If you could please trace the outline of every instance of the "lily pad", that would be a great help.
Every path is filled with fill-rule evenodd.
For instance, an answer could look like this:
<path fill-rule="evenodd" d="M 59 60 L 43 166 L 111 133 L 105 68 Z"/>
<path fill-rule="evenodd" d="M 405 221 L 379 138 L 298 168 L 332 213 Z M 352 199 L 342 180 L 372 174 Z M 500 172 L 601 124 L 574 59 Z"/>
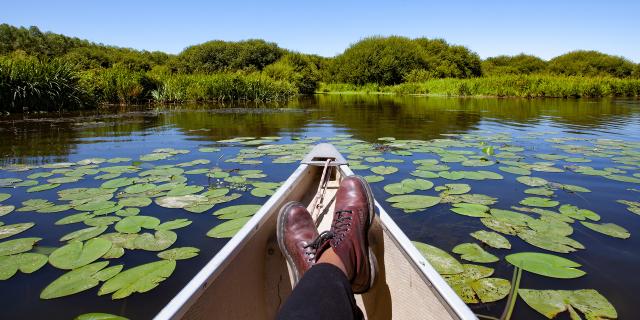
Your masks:
<path fill-rule="evenodd" d="M 129 320 L 127 318 L 111 314 L 105 313 L 86 313 L 78 316 L 73 319 L 76 320 Z"/>
<path fill-rule="evenodd" d="M 462 264 L 458 262 L 455 258 L 450 255 L 445 251 L 433 246 L 423 243 L 415 241 L 411 241 L 421 253 L 429 262 L 439 274 L 455 274 L 460 273 L 464 271 Z"/>
<path fill-rule="evenodd" d="M 461 203 L 454 203 L 452 208 L 450 210 L 458 214 L 466 216 L 475 217 L 490 217 L 489 211 L 489 207 L 481 204 Z"/>
<path fill-rule="evenodd" d="M 521 177 L 516 178 L 517 181 L 531 187 L 538 187 L 543 186 L 548 184 L 548 181 L 544 179 L 536 177 L 523 176 L 519 176 Z"/>
<path fill-rule="evenodd" d="M 135 248 L 149 251 L 161 251 L 166 249 L 170 247 L 177 239 L 177 234 L 174 232 L 166 230 L 158 230 L 153 235 L 149 233 L 145 233 L 135 238 L 134 242 Z"/>
<path fill-rule="evenodd" d="M 271 189 L 259 188 L 255 188 L 251 190 L 251 194 L 256 197 L 267 197 L 272 195 L 276 192 L 275 191 Z"/>
<path fill-rule="evenodd" d="M 111 247 L 112 243 L 106 239 L 98 238 L 94 238 L 84 242 L 74 241 L 53 251 L 49 257 L 49 263 L 55 267 L 61 269 L 75 269 L 89 264 L 103 256 Z"/>
<path fill-rule="evenodd" d="M 429 196 L 421 195 L 399 195 L 385 199 L 389 202 L 391 202 L 393 207 L 403 209 L 406 211 L 411 211 L 420 210 L 437 205 L 440 201 L 440 197 Z"/>
<path fill-rule="evenodd" d="M 560 204 L 558 203 L 560 202 L 546 198 L 538 197 L 528 197 L 518 202 L 522 205 L 536 207 L 554 207 Z"/>
<path fill-rule="evenodd" d="M 381 175 L 385 175 L 392 174 L 398 171 L 398 168 L 391 166 L 378 166 L 371 168 L 371 170 L 374 173 Z"/>
<path fill-rule="evenodd" d="M 582 277 L 586 272 L 575 268 L 582 266 L 580 264 L 565 258 L 554 255 L 534 252 L 522 252 L 520 253 L 510 254 L 505 257 L 506 260 L 513 265 L 519 267 L 524 270 L 530 272 L 540 275 L 554 278 L 567 279 Z"/>
<path fill-rule="evenodd" d="M 218 216 L 219 219 L 234 219 L 251 216 L 253 215 L 260 209 L 261 205 L 238 205 L 234 206 L 230 206 L 216 211 L 212 214 Z"/>
<path fill-rule="evenodd" d="M 458 195 L 467 193 L 471 191 L 471 187 L 467 184 L 446 184 L 443 186 L 439 186 L 434 189 L 437 191 L 442 191 L 442 196 L 449 195 Z"/>
<path fill-rule="evenodd" d="M 182 228 L 187 226 L 191 224 L 192 222 L 191 220 L 185 219 L 173 219 L 175 220 L 168 221 L 163 223 L 159 225 L 154 229 L 159 230 L 172 230 Z"/>
<path fill-rule="evenodd" d="M 94 226 L 96 227 L 91 227 L 83 229 L 78 230 L 70 233 L 62 237 L 59 241 L 67 241 L 71 240 L 80 241 L 84 241 L 98 236 L 107 230 L 108 226 Z"/>
<path fill-rule="evenodd" d="M 0 193 L 0 202 L 7 200 L 7 199 L 11 198 L 11 194 L 4 193 Z"/>
<path fill-rule="evenodd" d="M 474 238 L 481 241 L 486 244 L 494 248 L 511 249 L 511 245 L 507 238 L 495 232 L 491 232 L 483 230 L 480 230 L 469 234 Z"/>
<path fill-rule="evenodd" d="M 465 303 L 477 303 L 481 302 L 486 303 L 500 300 L 506 297 L 509 293 L 511 286 L 510 280 L 496 278 L 489 278 L 493 273 L 493 269 L 477 265 L 467 264 L 463 264 L 464 272 L 452 275 L 443 275 L 446 281 L 462 299 Z"/>
<path fill-rule="evenodd" d="M 630 233 L 624 228 L 616 224 L 612 223 L 597 224 L 581 221 L 581 224 L 590 229 L 603 234 L 613 237 L 617 238 L 626 239 L 630 237 Z"/>
<path fill-rule="evenodd" d="M 157 198 L 155 201 L 157 205 L 167 208 L 184 208 L 190 206 L 194 206 L 200 203 L 203 203 L 208 201 L 207 197 L 200 195 L 183 195 L 185 196 L 165 197 Z"/>
<path fill-rule="evenodd" d="M 175 188 L 171 190 L 167 193 L 167 196 L 180 196 L 194 194 L 204 190 L 204 188 L 205 187 L 192 185 L 193 186 L 182 186 Z"/>
<path fill-rule="evenodd" d="M 149 206 L 152 202 L 153 201 L 149 198 L 143 197 L 129 197 L 119 200 L 118 204 L 124 207 L 145 207 Z"/>
<path fill-rule="evenodd" d="M 8 241 L 0 242 L 0 256 L 6 256 L 25 252 L 31 250 L 36 243 L 43 238 L 37 238 L 33 237 L 31 238 L 22 238 L 10 240 Z"/>
<path fill-rule="evenodd" d="M 590 210 L 586 209 L 581 209 L 576 206 L 566 204 L 561 206 L 560 206 L 559 210 L 561 214 L 577 220 L 581 220 L 582 221 L 588 219 L 594 221 L 600 221 L 600 216 L 596 213 Z"/>
<path fill-rule="evenodd" d="M 181 247 L 159 252 L 157 255 L 159 258 L 167 260 L 182 260 L 191 258 L 197 256 L 200 250 L 200 249 L 193 247 Z"/>
<path fill-rule="evenodd" d="M 244 218 L 239 218 L 227 221 L 220 224 L 208 231 L 206 235 L 213 238 L 231 238 L 248 222 L 251 217 L 242 217 Z"/>
<path fill-rule="evenodd" d="M 144 293 L 153 289 L 172 274 L 175 269 L 176 264 L 175 260 L 162 260 L 141 265 L 121 272 L 104 283 L 97 294 L 102 295 L 113 293 L 112 299 L 120 299 L 125 298 L 132 294 L 137 292 Z"/>
<path fill-rule="evenodd" d="M 587 319 L 617 319 L 617 313 L 613 305 L 603 296 L 595 290 L 591 289 L 585 289 L 572 291 L 566 290 L 545 290 L 519 289 L 518 294 L 528 305 L 549 319 L 555 318 L 561 312 L 569 311 L 572 319 L 581 319 L 577 314 L 574 308 L 583 313 Z"/>
<path fill-rule="evenodd" d="M 35 223 L 31 222 L 27 222 L 29 223 L 19 223 L 10 225 L 6 225 L 0 226 L 0 239 L 4 239 L 20 233 L 27 230 L 35 225 Z"/>
<path fill-rule="evenodd" d="M 481 263 L 489 263 L 499 261 L 499 258 L 491 254 L 483 249 L 478 244 L 474 243 L 464 243 L 458 245 L 452 249 L 452 252 L 460 254 L 462 259 L 474 262 Z"/>
<path fill-rule="evenodd" d="M 514 174 L 519 175 L 531 175 L 531 171 L 527 169 L 519 167 L 509 166 L 500 166 L 502 167 L 498 167 L 498 169 L 505 172 Z"/>
<path fill-rule="evenodd" d="M 142 216 L 136 215 L 134 216 L 128 216 L 121 220 L 115 225 L 115 229 L 119 232 L 124 233 L 135 233 L 139 232 L 143 228 L 150 229 L 154 229 L 160 225 L 160 220 L 157 218 L 149 216 Z"/>
<path fill-rule="evenodd" d="M 7 256 L 0 256 L 0 280 L 7 280 L 17 273 L 18 270 L 27 274 L 32 273 L 38 270 L 47 263 L 47 256 L 39 253 L 23 253 Z"/>
<path fill-rule="evenodd" d="M 101 281 L 105 281 L 111 278 L 120 272 L 123 266 L 119 265 L 103 269 L 110 263 L 106 261 L 101 261 L 90 264 L 68 272 L 58 278 L 51 283 L 41 292 L 40 297 L 42 299 L 52 299 L 66 296 L 81 292 L 92 288 L 98 285 Z"/>
<path fill-rule="evenodd" d="M 52 189 L 56 188 L 60 186 L 60 184 L 52 183 L 48 184 L 43 184 L 32 187 L 26 190 L 30 193 L 33 192 L 38 192 Z"/>
<path fill-rule="evenodd" d="M 15 206 L 11 205 L 0 205 L 0 216 L 4 216 L 12 212 L 15 208 Z"/>

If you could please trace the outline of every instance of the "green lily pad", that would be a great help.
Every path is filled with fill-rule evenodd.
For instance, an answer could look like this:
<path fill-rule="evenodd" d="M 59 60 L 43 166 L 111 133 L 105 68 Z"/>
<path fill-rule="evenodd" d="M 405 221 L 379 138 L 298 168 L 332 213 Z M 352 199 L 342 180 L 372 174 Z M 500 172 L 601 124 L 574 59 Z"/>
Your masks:
<path fill-rule="evenodd" d="M 175 260 L 162 260 L 141 265 L 121 272 L 105 282 L 99 290 L 98 295 L 103 295 L 113 293 L 112 299 L 120 299 L 125 298 L 132 294 L 137 292 L 144 293 L 153 289 L 172 274 L 175 269 L 176 264 Z"/>
<path fill-rule="evenodd" d="M 54 225 L 63 225 L 81 222 L 88 219 L 93 217 L 94 215 L 90 213 L 86 212 L 70 215 L 56 221 Z"/>
<path fill-rule="evenodd" d="M 581 209 L 576 206 L 566 204 L 561 206 L 560 206 L 559 210 L 561 214 L 565 215 L 571 218 L 582 221 L 588 219 L 594 221 L 600 221 L 600 216 L 596 213 L 590 210 L 586 209 Z"/>
<path fill-rule="evenodd" d="M 460 254 L 462 259 L 474 262 L 481 263 L 489 263 L 499 261 L 499 258 L 491 254 L 486 251 L 481 247 L 475 243 L 464 243 L 458 245 L 452 249 L 452 252 Z"/>
<path fill-rule="evenodd" d="M 389 202 L 391 202 L 393 207 L 403 209 L 405 210 L 405 212 L 409 211 L 421 210 L 430 207 L 434 206 L 440 203 L 440 197 L 429 196 L 421 195 L 398 195 L 385 199 Z"/>
<path fill-rule="evenodd" d="M 554 191 L 550 189 L 544 187 L 540 187 L 538 188 L 531 188 L 527 189 L 524 191 L 526 194 L 530 194 L 549 197 L 554 195 Z"/>
<path fill-rule="evenodd" d="M 511 245 L 507 238 L 495 232 L 491 232 L 483 230 L 479 230 L 470 234 L 474 238 L 481 241 L 486 244 L 494 248 L 511 249 Z"/>
<path fill-rule="evenodd" d="M 100 188 L 107 189 L 113 189 L 127 186 L 131 185 L 135 182 L 135 178 L 130 178 L 124 177 L 122 178 L 112 179 L 101 184 Z"/>
<path fill-rule="evenodd" d="M 461 203 L 454 203 L 452 208 L 450 210 L 458 214 L 466 216 L 475 217 L 490 217 L 489 211 L 489 207 L 481 204 Z"/>
<path fill-rule="evenodd" d="M 182 228 L 187 226 L 191 224 L 192 222 L 191 220 L 185 219 L 173 219 L 175 220 L 168 221 L 163 223 L 159 225 L 154 229 L 159 230 L 172 230 Z"/>
<path fill-rule="evenodd" d="M 492 230 L 505 234 L 514 235 L 518 234 L 524 227 L 512 223 L 508 221 L 499 219 L 492 217 L 485 217 L 480 219 L 482 224 Z"/>
<path fill-rule="evenodd" d="M 256 197 L 267 197 L 272 195 L 276 192 L 275 191 L 271 189 L 259 188 L 255 188 L 251 190 L 251 195 L 255 196 Z"/>
<path fill-rule="evenodd" d="M 537 207 L 554 207 L 560 204 L 558 203 L 560 202 L 546 198 L 538 197 L 527 197 L 519 202 L 521 205 Z"/>
<path fill-rule="evenodd" d="M 73 319 L 75 320 L 129 320 L 127 318 L 111 314 L 105 313 L 86 313 L 84 314 L 78 315 L 78 316 Z"/>
<path fill-rule="evenodd" d="M 147 192 L 155 189 L 157 185 L 150 183 L 140 183 L 138 184 L 134 184 L 129 186 L 124 189 L 124 192 L 128 194 L 138 194 Z"/>
<path fill-rule="evenodd" d="M 108 226 L 94 226 L 96 227 L 91 227 L 75 231 L 68 234 L 62 237 L 59 241 L 67 241 L 71 240 L 78 241 L 84 241 L 98 236 L 107 230 Z"/>
<path fill-rule="evenodd" d="M 230 220 L 222 223 L 209 230 L 206 235 L 213 238 L 231 238 L 248 222 L 251 217 L 244 217 Z"/>
<path fill-rule="evenodd" d="M 18 270 L 27 274 L 32 273 L 38 270 L 47 263 L 47 256 L 39 253 L 23 253 L 7 256 L 0 256 L 0 280 L 7 280 L 17 273 Z"/>
<path fill-rule="evenodd" d="M 4 239 L 20 233 L 27 230 L 35 225 L 35 223 L 31 222 L 27 222 L 29 223 L 19 223 L 10 225 L 6 225 L 0 226 L 0 239 Z"/>
<path fill-rule="evenodd" d="M 582 266 L 580 264 L 565 258 L 554 255 L 534 252 L 522 252 L 520 253 L 510 254 L 505 257 L 506 260 L 513 265 L 519 267 L 524 270 L 530 272 L 540 275 L 554 278 L 567 279 L 582 277 L 586 272 L 575 268 Z"/>
<path fill-rule="evenodd" d="M 435 178 L 439 178 L 440 177 L 437 173 L 429 171 L 420 170 L 416 170 L 410 173 L 410 174 L 417 177 L 429 179 Z"/>
<path fill-rule="evenodd" d="M 4 193 L 0 193 L 0 202 L 7 200 L 7 199 L 11 198 L 11 194 Z"/>
<path fill-rule="evenodd" d="M 25 252 L 31 250 L 36 243 L 43 238 L 37 238 L 33 237 L 31 238 L 22 238 L 10 240 L 8 241 L 0 242 L 0 256 L 6 256 Z"/>
<path fill-rule="evenodd" d="M 183 208 L 193 206 L 204 203 L 208 201 L 207 197 L 200 195 L 185 195 L 183 196 L 165 197 L 157 198 L 155 201 L 156 204 L 162 207 L 169 208 Z"/>
<path fill-rule="evenodd" d="M 630 237 L 630 233 L 624 228 L 616 224 L 612 223 L 597 224 L 581 221 L 581 224 L 590 229 L 603 234 L 613 237 L 617 238 L 626 239 Z"/>
<path fill-rule="evenodd" d="M 441 195 L 443 196 L 450 195 L 458 195 L 467 193 L 471 191 L 471 187 L 467 184 L 446 184 L 443 186 L 439 186 L 434 189 L 437 191 L 442 191 Z"/>
<path fill-rule="evenodd" d="M 4 216 L 12 212 L 15 208 L 15 206 L 11 205 L 0 205 L 0 216 Z"/>
<path fill-rule="evenodd" d="M 92 217 L 83 221 L 85 225 L 92 226 L 106 226 L 111 225 L 116 222 L 120 221 L 121 219 L 120 217 L 108 216 L 105 216 L 101 217 Z"/>
<path fill-rule="evenodd" d="M 129 197 L 119 200 L 118 204 L 124 207 L 145 207 L 149 206 L 152 202 L 153 201 L 149 198 L 143 197 Z"/>
<path fill-rule="evenodd" d="M 49 184 L 43 184 L 32 187 L 26 190 L 30 193 L 33 192 L 38 192 L 52 189 L 56 188 L 60 186 L 60 184 L 51 183 Z"/>
<path fill-rule="evenodd" d="M 527 226 L 529 221 L 534 219 L 529 216 L 525 214 L 513 211 L 494 208 L 490 210 L 491 216 L 499 220 L 508 222 L 514 225 L 521 226 Z"/>
<path fill-rule="evenodd" d="M 477 265 L 467 264 L 463 264 L 464 272 L 457 274 L 443 276 L 447 282 L 452 288 L 462 299 L 466 303 L 477 303 L 481 302 L 486 303 L 500 300 L 504 298 L 508 295 L 511 288 L 511 282 L 505 279 L 495 278 L 487 278 L 493 274 L 493 269 Z"/>
<path fill-rule="evenodd" d="M 143 228 L 150 229 L 154 229 L 160 225 L 160 220 L 157 218 L 149 216 L 143 216 L 135 215 L 133 216 L 128 216 L 119 221 L 115 226 L 115 228 L 118 232 L 125 233 L 135 233 L 139 232 Z"/>
<path fill-rule="evenodd" d="M 75 269 L 84 266 L 93 262 L 101 257 L 111 248 L 112 244 L 110 241 L 100 238 L 93 238 L 84 243 L 80 241 L 74 241 L 53 251 L 49 257 L 49 263 L 55 267 L 61 269 Z"/>
<path fill-rule="evenodd" d="M 116 202 L 106 200 L 108 201 L 100 201 L 90 202 L 76 206 L 75 209 L 79 211 L 91 211 L 104 210 L 112 208 L 116 206 L 117 204 Z"/>
<path fill-rule="evenodd" d="M 171 190 L 167 193 L 167 196 L 181 196 L 193 194 L 200 192 L 201 191 L 205 189 L 203 188 L 205 187 L 192 185 L 193 186 L 182 186 L 175 188 Z"/>
<path fill-rule="evenodd" d="M 465 172 L 463 171 L 440 171 L 438 174 L 440 177 L 445 179 L 452 180 L 460 180 L 465 178 Z"/>
<path fill-rule="evenodd" d="M 433 246 L 424 243 L 413 241 L 412 242 L 420 252 L 429 262 L 439 274 L 455 274 L 460 273 L 464 271 L 462 264 L 458 262 L 455 258 L 450 255 L 445 251 Z"/>
<path fill-rule="evenodd" d="M 157 255 L 159 258 L 167 260 L 182 260 L 191 258 L 197 256 L 200 250 L 200 249 L 193 247 L 181 247 L 159 252 Z"/>
<path fill-rule="evenodd" d="M 51 283 L 41 292 L 40 297 L 42 299 L 52 299 L 67 296 L 90 289 L 98 285 L 101 281 L 105 281 L 113 277 L 121 271 L 123 266 L 121 265 L 114 266 L 104 269 L 110 263 L 106 261 L 101 261 L 90 264 L 68 272 L 58 278 Z"/>
<path fill-rule="evenodd" d="M 433 183 L 427 180 L 421 179 L 405 179 L 401 181 L 402 182 L 389 184 L 384 187 L 385 191 L 391 194 L 398 195 L 405 194 L 413 192 L 417 190 L 427 190 L 433 187 Z"/>
<path fill-rule="evenodd" d="M 380 182 L 384 180 L 384 176 L 376 175 L 368 175 L 363 178 L 369 183 L 373 183 Z"/>
<path fill-rule="evenodd" d="M 534 246 L 547 250 L 560 253 L 568 253 L 576 251 L 578 249 L 584 249 L 583 245 L 575 240 L 563 235 L 550 233 L 550 234 L 538 232 L 533 230 L 524 229 L 518 231 L 517 236 L 526 242 Z"/>
<path fill-rule="evenodd" d="M 502 167 L 498 167 L 498 169 L 505 172 L 510 173 L 517 175 L 531 175 L 531 171 L 527 169 L 519 167 L 509 166 L 500 166 Z"/>
<path fill-rule="evenodd" d="M 543 186 L 548 184 L 548 181 L 544 179 L 536 177 L 525 176 L 521 176 L 516 178 L 517 181 L 531 187 L 538 187 Z"/>
<path fill-rule="evenodd" d="M 385 175 L 392 174 L 398 171 L 398 168 L 391 166 L 377 166 L 370 169 L 372 172 L 381 175 Z"/>
<path fill-rule="evenodd" d="M 255 214 L 261 207 L 261 205 L 238 205 L 234 206 L 230 206 L 216 211 L 212 214 L 218 216 L 219 219 L 234 219 L 251 216 Z"/>
<path fill-rule="evenodd" d="M 153 235 L 149 233 L 145 233 L 135 238 L 134 243 L 136 248 L 148 251 L 161 251 L 166 249 L 170 247 L 177 239 L 177 233 L 167 230 L 158 230 Z"/>
<path fill-rule="evenodd" d="M 617 319 L 617 313 L 613 305 L 603 296 L 595 290 L 591 289 L 573 290 L 575 291 L 563 290 L 545 290 L 519 289 L 518 294 L 530 307 L 542 314 L 549 319 L 555 318 L 561 312 L 569 311 L 572 319 L 581 319 L 574 309 L 576 309 L 583 313 L 587 319 Z"/>

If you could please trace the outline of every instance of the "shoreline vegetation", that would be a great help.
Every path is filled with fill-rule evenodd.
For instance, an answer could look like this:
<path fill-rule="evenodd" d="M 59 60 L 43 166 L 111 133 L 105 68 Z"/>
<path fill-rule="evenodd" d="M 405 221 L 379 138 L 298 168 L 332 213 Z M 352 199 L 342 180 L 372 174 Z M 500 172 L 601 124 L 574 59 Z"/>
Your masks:
<path fill-rule="evenodd" d="M 594 51 L 573 51 L 548 60 L 525 54 L 493 57 L 482 60 L 477 54 L 463 46 L 452 45 L 441 39 L 409 38 L 397 36 L 365 38 L 353 44 L 342 53 L 331 58 L 295 52 L 281 48 L 277 44 L 260 40 L 247 40 L 235 42 L 211 41 L 188 47 L 176 55 L 108 46 L 49 32 L 42 32 L 36 27 L 26 28 L 0 24 L 0 111 L 6 113 L 91 109 L 107 104 L 174 103 L 220 101 L 286 101 L 300 94 L 331 93 L 512 97 L 536 98 L 543 97 L 575 98 L 624 97 L 640 97 L 640 65 L 623 58 Z"/>

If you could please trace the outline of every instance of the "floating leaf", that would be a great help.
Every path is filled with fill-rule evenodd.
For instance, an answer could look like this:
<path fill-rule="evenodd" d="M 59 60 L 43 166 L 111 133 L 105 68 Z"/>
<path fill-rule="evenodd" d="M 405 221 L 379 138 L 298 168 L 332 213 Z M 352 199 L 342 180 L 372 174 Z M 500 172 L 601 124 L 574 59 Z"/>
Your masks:
<path fill-rule="evenodd" d="M 167 196 L 180 196 L 194 194 L 204 190 L 204 187 L 200 186 L 181 186 L 170 190 L 167 194 Z"/>
<path fill-rule="evenodd" d="M 499 234 L 495 232 L 491 232 L 483 230 L 480 230 L 469 234 L 474 238 L 481 241 L 486 244 L 494 248 L 511 249 L 511 244 L 506 238 Z"/>
<path fill-rule="evenodd" d="M 111 314 L 105 313 L 85 313 L 87 314 L 82 314 L 74 318 L 74 320 L 129 320 L 127 318 Z"/>
<path fill-rule="evenodd" d="M 256 197 L 265 197 L 273 195 L 275 192 L 274 190 L 262 188 L 255 188 L 251 190 L 251 194 Z"/>
<path fill-rule="evenodd" d="M 153 229 L 159 226 L 160 220 L 157 218 L 149 216 L 139 216 L 128 216 L 121 220 L 115 225 L 115 229 L 119 232 L 124 233 L 137 233 L 143 228 L 149 229 Z"/>
<path fill-rule="evenodd" d="M 553 196 L 554 193 L 553 190 L 543 187 L 541 188 L 530 188 L 525 190 L 524 192 L 528 194 L 531 194 L 543 196 Z"/>
<path fill-rule="evenodd" d="M 560 206 L 559 210 L 561 214 L 565 215 L 571 218 L 578 220 L 583 220 L 588 219 L 594 221 L 600 221 L 600 216 L 596 213 L 590 210 L 586 209 L 581 209 L 572 205 L 566 204 L 561 206 Z"/>
<path fill-rule="evenodd" d="M 152 203 L 152 201 L 150 198 L 142 197 L 128 197 L 120 200 L 119 200 L 118 204 L 124 207 L 146 207 Z"/>
<path fill-rule="evenodd" d="M 52 184 L 43 184 L 32 187 L 26 190 L 30 193 L 33 192 L 38 192 L 52 189 L 56 188 L 60 186 L 60 184 L 50 183 Z"/>
<path fill-rule="evenodd" d="M 121 272 L 104 283 L 100 289 L 97 295 L 104 295 L 114 292 L 112 299 L 121 299 L 127 297 L 133 293 L 139 292 L 144 293 L 153 289 L 172 274 L 175 268 L 176 264 L 175 260 L 162 260 L 141 265 Z"/>
<path fill-rule="evenodd" d="M 459 180 L 465 178 L 465 173 L 462 171 L 442 171 L 437 174 L 441 177 L 450 180 Z"/>
<path fill-rule="evenodd" d="M 6 280 L 12 277 L 19 270 L 23 273 L 32 273 L 38 270 L 47 263 L 47 255 L 36 253 L 22 253 L 8 256 L 0 256 L 0 280 Z"/>
<path fill-rule="evenodd" d="M 163 223 L 159 225 L 154 229 L 159 230 L 172 230 L 182 228 L 187 226 L 191 224 L 192 222 L 191 220 L 185 219 L 173 219 L 175 220 L 168 221 Z"/>
<path fill-rule="evenodd" d="M 76 206 L 75 209 L 81 211 L 93 211 L 109 209 L 114 207 L 118 204 L 117 203 L 113 201 L 97 201 L 93 202 L 89 202 L 81 205 Z"/>
<path fill-rule="evenodd" d="M 393 207 L 403 209 L 406 211 L 419 210 L 434 206 L 440 203 L 440 197 L 429 196 L 421 195 L 399 195 L 385 199 L 389 202 L 391 202 Z"/>
<path fill-rule="evenodd" d="M 182 260 L 191 258 L 197 256 L 200 250 L 200 249 L 193 247 L 181 247 L 159 252 L 157 255 L 159 258 L 167 260 Z"/>
<path fill-rule="evenodd" d="M 630 237 L 630 233 L 624 228 L 616 224 L 612 223 L 597 224 L 581 221 L 581 224 L 590 229 L 603 234 L 613 237 L 618 238 L 625 239 Z"/>
<path fill-rule="evenodd" d="M 11 198 L 11 194 L 4 193 L 0 193 L 0 202 L 7 200 L 7 199 Z"/>
<path fill-rule="evenodd" d="M 0 216 L 3 216 L 8 214 L 12 212 L 15 208 L 15 206 L 11 205 L 0 205 Z"/>
<path fill-rule="evenodd" d="M 539 207 L 554 207 L 560 204 L 559 203 L 559 202 L 547 198 L 537 197 L 527 197 L 519 202 L 520 204 L 528 206 Z"/>
<path fill-rule="evenodd" d="M 260 209 L 261 205 L 237 205 L 235 206 L 230 206 L 216 211 L 212 214 L 217 216 L 221 219 L 235 219 L 243 217 L 252 216 Z"/>
<path fill-rule="evenodd" d="M 535 187 L 543 186 L 548 184 L 548 181 L 544 179 L 536 177 L 522 176 L 516 178 L 517 181 L 524 184 L 528 186 Z"/>
<path fill-rule="evenodd" d="M 127 187 L 123 190 L 128 194 L 138 194 L 150 191 L 155 189 L 157 185 L 150 183 L 141 183 L 137 184 L 134 184 Z"/>
<path fill-rule="evenodd" d="M 452 208 L 450 210 L 458 214 L 466 216 L 475 217 L 490 217 L 489 211 L 489 207 L 481 204 L 461 203 L 454 203 Z"/>
<path fill-rule="evenodd" d="M 377 166 L 372 168 L 371 167 L 371 171 L 377 174 L 382 175 L 392 174 L 398 171 L 398 168 L 391 166 Z"/>
<path fill-rule="evenodd" d="M 500 166 L 502 167 L 498 167 L 498 169 L 505 172 L 514 174 L 519 175 L 530 175 L 531 173 L 531 171 L 527 169 L 519 167 L 507 166 Z"/>
<path fill-rule="evenodd" d="M 165 197 L 157 198 L 155 201 L 157 205 L 167 208 L 183 208 L 196 205 L 200 203 L 203 203 L 208 201 L 207 197 L 200 195 L 183 195 L 185 196 Z"/>
<path fill-rule="evenodd" d="M 31 250 L 36 243 L 43 238 L 38 238 L 32 237 L 34 238 L 22 238 L 10 240 L 8 241 L 0 242 L 0 256 L 6 256 L 20 253 L 25 252 Z"/>
<path fill-rule="evenodd" d="M 0 239 L 4 239 L 20 233 L 34 226 L 36 224 L 32 222 L 27 222 L 29 223 L 20 223 L 9 225 L 0 226 Z"/>
<path fill-rule="evenodd" d="M 581 266 L 580 264 L 565 258 L 554 255 L 534 252 L 522 252 L 508 255 L 504 258 L 514 266 L 522 268 L 523 270 L 548 277 L 566 279 L 577 278 L 587 273 L 576 268 Z"/>
<path fill-rule="evenodd" d="M 52 299 L 66 296 L 81 292 L 92 288 L 98 285 L 101 281 L 105 281 L 111 278 L 121 271 L 123 266 L 119 265 L 103 269 L 110 263 L 106 261 L 101 261 L 90 264 L 68 272 L 59 277 L 50 284 L 41 292 L 40 297 L 42 299 Z"/>
<path fill-rule="evenodd" d="M 53 251 L 49 257 L 49 263 L 55 267 L 61 269 L 75 269 L 89 264 L 103 256 L 111 247 L 112 243 L 106 239 L 98 238 L 88 240 L 84 243 L 80 241 L 74 241 Z"/>
<path fill-rule="evenodd" d="M 538 232 L 533 230 L 524 229 L 518 231 L 517 235 L 526 242 L 534 246 L 547 250 L 562 253 L 567 253 L 576 251 L 576 249 L 584 249 L 584 246 L 580 243 L 568 237 L 558 234 L 549 233 L 551 234 Z"/>
<path fill-rule="evenodd" d="M 460 273 L 464 271 L 463 266 L 455 258 L 450 255 L 445 251 L 433 246 L 423 243 L 415 241 L 411 241 L 421 253 L 429 262 L 439 274 L 455 274 Z"/>
<path fill-rule="evenodd" d="M 100 187 L 104 189 L 111 189 L 123 187 L 131 185 L 135 182 L 135 178 L 129 178 L 123 177 L 125 178 L 119 178 L 107 181 L 103 183 L 102 183 Z"/>
<path fill-rule="evenodd" d="M 467 264 L 463 264 L 464 272 L 459 274 L 447 275 L 443 276 L 448 283 L 461 298 L 465 303 L 476 303 L 481 302 L 486 303 L 500 300 L 508 295 L 511 287 L 510 283 L 507 279 L 493 278 L 487 278 L 493 274 L 493 269 L 477 265 Z"/>
<path fill-rule="evenodd" d="M 220 224 L 208 231 L 206 235 L 209 237 L 218 238 L 231 238 L 248 222 L 251 217 L 243 217 L 245 218 L 240 218 L 227 221 Z"/>
<path fill-rule="evenodd" d="M 93 217 L 94 215 L 90 213 L 86 212 L 82 212 L 82 213 L 75 214 L 67 216 L 55 222 L 55 225 L 63 225 L 81 222 L 88 219 Z"/>
<path fill-rule="evenodd" d="M 581 319 L 574 310 L 574 308 L 582 312 L 587 319 L 617 319 L 617 313 L 613 305 L 603 296 L 595 290 L 591 289 L 585 289 L 572 291 L 564 290 L 545 290 L 519 289 L 518 293 L 528 305 L 549 319 L 553 318 L 560 313 L 569 310 L 572 319 Z"/>
<path fill-rule="evenodd" d="M 149 233 L 145 233 L 139 236 L 134 240 L 134 244 L 136 248 L 149 251 L 161 251 L 166 249 L 170 247 L 177 239 L 177 234 L 174 232 L 166 230 L 158 230 L 153 235 Z"/>
<path fill-rule="evenodd" d="M 464 243 L 458 245 L 452 249 L 452 252 L 460 254 L 462 259 L 474 262 L 481 263 L 488 263 L 495 262 L 499 260 L 499 258 L 487 252 L 478 245 L 474 243 Z"/>
<path fill-rule="evenodd" d="M 112 216 L 105 216 L 103 217 L 92 217 L 83 221 L 85 225 L 92 226 L 105 226 L 112 225 L 112 224 L 121 220 L 121 218 Z"/>
<path fill-rule="evenodd" d="M 75 231 L 68 234 L 62 237 L 59 241 L 66 241 L 71 240 L 80 241 L 84 241 L 98 236 L 107 230 L 108 226 L 94 226 L 96 227 L 91 227 Z"/>
<path fill-rule="evenodd" d="M 442 196 L 451 195 L 458 195 L 467 193 L 471 191 L 471 187 L 467 184 L 446 184 L 443 186 L 439 186 L 434 189 L 437 191 L 442 191 Z"/>

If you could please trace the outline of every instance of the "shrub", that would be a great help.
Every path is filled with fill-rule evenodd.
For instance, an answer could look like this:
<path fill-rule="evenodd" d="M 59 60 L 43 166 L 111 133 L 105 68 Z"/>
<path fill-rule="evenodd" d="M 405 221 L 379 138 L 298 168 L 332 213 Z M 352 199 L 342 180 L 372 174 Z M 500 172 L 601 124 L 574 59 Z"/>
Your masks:
<path fill-rule="evenodd" d="M 535 56 L 523 54 L 518 54 L 520 55 L 510 56 L 504 55 L 488 58 L 482 62 L 483 73 L 486 75 L 497 75 L 520 74 L 528 75 L 528 74 L 544 72 L 547 66 L 547 62 L 540 58 Z"/>
<path fill-rule="evenodd" d="M 320 73 L 317 65 L 309 56 L 297 53 L 288 53 L 274 63 L 268 66 L 264 69 L 264 73 L 274 79 L 286 81 L 294 85 L 298 88 L 299 93 L 306 94 L 312 94 L 316 91 L 320 77 Z"/>
<path fill-rule="evenodd" d="M 266 66 L 276 61 L 284 54 L 284 50 L 280 48 L 274 43 L 265 42 L 264 40 L 250 40 L 235 42 L 218 41 L 211 41 L 189 47 L 179 54 L 176 61 L 176 66 L 179 72 L 186 73 L 211 73 L 223 71 L 231 71 L 247 69 L 250 70 L 261 70 Z"/>
<path fill-rule="evenodd" d="M 619 56 L 614 56 L 595 51 L 574 51 L 554 58 L 550 60 L 548 69 L 550 73 L 556 74 L 576 76 L 601 76 L 626 77 L 632 76 L 636 67 L 633 63 Z"/>

